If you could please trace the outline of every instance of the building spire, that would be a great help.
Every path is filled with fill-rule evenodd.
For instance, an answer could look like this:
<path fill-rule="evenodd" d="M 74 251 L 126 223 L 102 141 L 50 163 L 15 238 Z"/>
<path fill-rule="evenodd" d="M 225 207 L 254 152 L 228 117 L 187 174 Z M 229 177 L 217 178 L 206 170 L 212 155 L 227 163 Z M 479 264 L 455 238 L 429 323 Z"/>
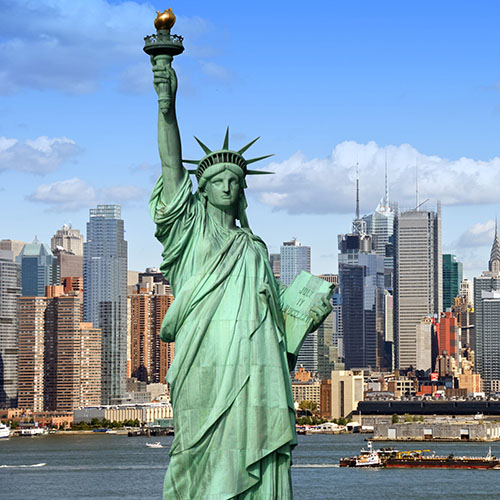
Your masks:
<path fill-rule="evenodd" d="M 491 250 L 489 264 L 489 272 L 500 273 L 500 242 L 498 236 L 498 232 L 497 217 L 495 217 L 495 232 L 494 239 Z"/>

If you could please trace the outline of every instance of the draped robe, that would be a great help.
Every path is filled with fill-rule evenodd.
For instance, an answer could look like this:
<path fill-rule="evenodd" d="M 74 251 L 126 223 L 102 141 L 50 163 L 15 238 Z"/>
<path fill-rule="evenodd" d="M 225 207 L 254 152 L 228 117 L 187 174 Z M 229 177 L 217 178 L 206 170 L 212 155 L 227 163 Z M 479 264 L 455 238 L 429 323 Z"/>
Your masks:
<path fill-rule="evenodd" d="M 237 500 L 290 500 L 292 496 L 290 475 L 291 449 L 296 443 L 294 407 L 287 361 L 282 312 L 280 307 L 279 286 L 272 273 L 265 244 L 248 229 L 226 229 L 207 214 L 205 197 L 192 193 L 192 184 L 187 173 L 174 199 L 168 203 L 164 202 L 162 178 L 156 183 L 150 202 L 150 210 L 157 227 L 156 236 L 164 247 L 161 270 L 169 281 L 175 298 L 162 323 L 161 336 L 162 341 L 175 341 L 175 357 L 167 375 L 173 408 L 175 437 L 170 452 L 170 463 L 165 477 L 164 499 Z"/>

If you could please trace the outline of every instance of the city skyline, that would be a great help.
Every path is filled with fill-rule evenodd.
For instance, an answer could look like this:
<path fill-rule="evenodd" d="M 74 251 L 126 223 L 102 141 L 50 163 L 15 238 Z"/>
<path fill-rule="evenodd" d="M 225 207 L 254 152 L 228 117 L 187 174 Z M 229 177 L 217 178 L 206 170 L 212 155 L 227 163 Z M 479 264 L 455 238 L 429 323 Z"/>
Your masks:
<path fill-rule="evenodd" d="M 186 53 L 173 64 L 183 85 L 177 100 L 185 158 L 200 158 L 193 135 L 216 147 L 227 124 L 231 126 L 231 144 L 242 145 L 260 134 L 254 155 L 276 153 L 261 169 L 275 171 L 277 175 L 249 180 L 249 219 L 252 230 L 266 241 L 272 254 L 278 252 L 280 243 L 294 236 L 312 248 L 312 271 L 317 274 L 337 271 L 336 235 L 349 229 L 354 209 L 356 163 L 359 163 L 361 215 L 372 212 L 384 194 L 384 169 L 387 162 L 390 196 L 403 209 L 416 206 L 415 174 L 418 169 L 419 202 L 429 199 L 423 208 L 433 210 L 439 198 L 443 204 L 443 253 L 455 254 L 464 265 L 464 277 L 476 277 L 486 268 L 498 205 L 496 189 L 500 150 L 497 138 L 500 103 L 496 25 L 500 7 L 489 3 L 445 2 L 435 5 L 359 2 L 352 6 L 320 2 L 313 10 L 293 1 L 286 8 L 257 2 L 249 13 L 241 6 L 196 2 L 171 4 L 178 18 L 174 31 L 185 37 Z M 0 200 L 5 213 L 16 207 L 16 215 L 3 222 L 1 238 L 32 242 L 34 235 L 47 244 L 55 230 L 66 224 L 83 229 L 89 208 L 100 203 L 121 203 L 130 246 L 130 268 L 139 270 L 159 264 L 160 247 L 153 237 L 154 227 L 147 212 L 147 199 L 160 168 L 156 144 L 156 104 L 148 58 L 142 51 L 143 37 L 153 32 L 154 11 L 168 7 L 158 2 L 104 0 L 40 2 L 1 2 L 4 22 L 0 27 L 0 107 L 3 119 L 0 125 Z M 293 41 L 298 23 L 309 43 L 298 46 Z"/>

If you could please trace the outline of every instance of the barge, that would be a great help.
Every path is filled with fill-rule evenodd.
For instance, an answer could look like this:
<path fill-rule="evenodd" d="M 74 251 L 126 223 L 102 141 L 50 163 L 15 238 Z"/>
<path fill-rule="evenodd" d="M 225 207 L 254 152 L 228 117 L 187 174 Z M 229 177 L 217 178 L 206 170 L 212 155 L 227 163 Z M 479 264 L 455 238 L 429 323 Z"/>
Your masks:
<path fill-rule="evenodd" d="M 371 442 L 368 442 L 367 449 L 360 450 L 360 455 L 353 457 L 347 457 L 340 460 L 340 467 L 364 467 L 369 466 L 373 467 L 396 468 L 436 468 L 459 469 L 500 469 L 500 460 L 491 454 L 491 448 L 485 457 L 456 456 L 453 454 L 446 456 L 438 456 L 434 453 L 430 454 L 430 450 L 416 450 L 400 451 L 390 448 L 383 448 L 378 450 L 374 450 Z"/>

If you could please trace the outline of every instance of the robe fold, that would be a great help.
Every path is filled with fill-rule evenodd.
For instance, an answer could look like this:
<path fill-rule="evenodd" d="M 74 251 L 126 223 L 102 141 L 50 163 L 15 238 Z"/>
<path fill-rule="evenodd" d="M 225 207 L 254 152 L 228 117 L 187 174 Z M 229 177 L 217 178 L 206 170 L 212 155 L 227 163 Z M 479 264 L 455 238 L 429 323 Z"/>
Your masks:
<path fill-rule="evenodd" d="M 296 443 L 294 407 L 287 361 L 283 318 L 279 298 L 280 290 L 271 270 L 266 247 L 262 240 L 246 229 L 229 230 L 221 226 L 207 214 L 204 197 L 192 193 L 192 185 L 187 171 L 182 184 L 172 202 L 164 203 L 162 178 L 156 183 L 150 202 L 150 210 L 157 227 L 156 236 L 164 247 L 161 270 L 169 281 L 175 298 L 162 323 L 161 339 L 168 342 L 175 341 L 175 357 L 167 375 L 173 408 L 175 436 L 170 452 L 170 463 L 165 477 L 164 499 L 238 500 L 292 500 L 290 475 L 291 449 Z"/>

